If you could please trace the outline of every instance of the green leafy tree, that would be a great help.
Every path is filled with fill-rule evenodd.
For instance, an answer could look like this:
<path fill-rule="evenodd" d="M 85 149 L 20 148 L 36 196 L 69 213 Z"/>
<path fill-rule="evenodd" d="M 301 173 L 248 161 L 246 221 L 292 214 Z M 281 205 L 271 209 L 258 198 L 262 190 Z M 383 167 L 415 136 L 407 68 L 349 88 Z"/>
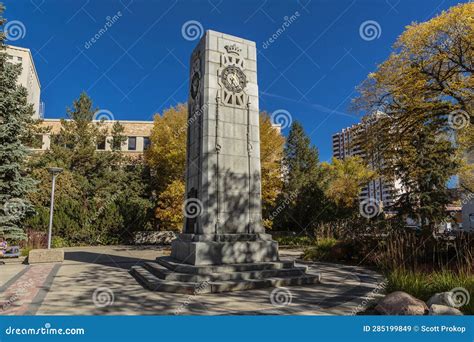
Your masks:
<path fill-rule="evenodd" d="M 25 162 L 29 152 L 24 142 L 28 137 L 29 127 L 32 123 L 33 106 L 27 103 L 27 92 L 25 88 L 17 84 L 17 80 L 21 72 L 21 66 L 12 64 L 7 61 L 4 43 L 5 34 L 1 29 L 0 34 L 0 154 L 0 234 L 11 240 L 21 240 L 26 237 L 21 223 L 33 210 L 26 195 L 34 189 L 34 182 L 25 171 Z M 4 8 L 0 3 L 0 27 L 6 23 L 2 16 Z"/>

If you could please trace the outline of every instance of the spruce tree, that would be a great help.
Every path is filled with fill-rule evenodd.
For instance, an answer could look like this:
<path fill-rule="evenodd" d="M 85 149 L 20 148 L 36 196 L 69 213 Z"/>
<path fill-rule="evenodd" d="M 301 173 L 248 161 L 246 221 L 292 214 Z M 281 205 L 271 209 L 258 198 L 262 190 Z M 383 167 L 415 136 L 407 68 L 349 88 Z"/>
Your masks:
<path fill-rule="evenodd" d="M 286 145 L 284 151 L 284 163 L 285 179 L 282 195 L 276 206 L 283 205 L 285 210 L 275 219 L 275 224 L 279 229 L 288 230 L 294 230 L 302 232 L 309 233 L 309 229 L 318 217 L 324 198 L 323 192 L 319 183 L 320 170 L 318 150 L 311 144 L 310 137 L 306 135 L 302 126 L 299 122 L 294 121 L 290 129 Z"/>
<path fill-rule="evenodd" d="M 286 145 L 284 151 L 284 163 L 286 174 L 286 179 L 285 190 L 287 193 L 294 192 L 298 192 L 306 185 L 318 175 L 318 171 L 319 155 L 317 149 L 311 145 L 310 139 L 306 134 L 300 122 L 294 121 L 290 129 Z"/>
<path fill-rule="evenodd" d="M 4 43 L 5 35 L 2 28 L 0 32 L 0 234 L 12 241 L 22 240 L 26 237 L 21 225 L 26 216 L 32 212 L 32 206 L 26 198 L 27 194 L 34 189 L 34 181 L 26 175 L 24 168 L 28 150 L 24 143 L 29 131 L 29 126 L 33 121 L 33 106 L 27 103 L 27 92 L 24 87 L 17 85 L 17 80 L 21 72 L 21 66 L 7 62 Z M 2 16 L 4 8 L 0 3 L 0 28 L 6 23 Z"/>

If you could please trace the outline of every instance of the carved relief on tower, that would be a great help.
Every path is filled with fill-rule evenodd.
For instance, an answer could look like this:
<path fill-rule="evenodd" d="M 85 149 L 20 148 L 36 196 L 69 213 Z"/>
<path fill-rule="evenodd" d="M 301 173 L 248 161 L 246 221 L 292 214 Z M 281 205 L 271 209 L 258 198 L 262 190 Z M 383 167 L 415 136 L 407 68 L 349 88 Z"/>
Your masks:
<path fill-rule="evenodd" d="M 247 78 L 244 71 L 245 69 L 245 60 L 241 55 L 241 49 L 235 44 L 227 45 L 225 47 L 226 52 L 221 55 L 221 67 L 218 74 L 218 81 L 221 88 L 221 101 L 223 105 L 230 106 L 245 107 L 247 103 L 247 97 L 245 93 L 245 89 L 247 85 Z"/>
<path fill-rule="evenodd" d="M 200 137 L 202 133 L 202 118 L 203 110 L 202 106 L 203 98 L 203 84 L 202 63 L 201 52 L 198 50 L 192 55 L 191 63 L 189 97 L 188 130 L 188 158 L 191 162 L 200 156 L 200 143 L 195 143 L 200 141 Z"/>
<path fill-rule="evenodd" d="M 192 62 L 191 72 L 190 79 L 190 93 L 191 111 L 190 115 L 194 115 L 196 111 L 200 109 L 201 105 L 202 95 L 202 70 L 201 66 L 202 60 L 199 52 L 193 53 Z"/>

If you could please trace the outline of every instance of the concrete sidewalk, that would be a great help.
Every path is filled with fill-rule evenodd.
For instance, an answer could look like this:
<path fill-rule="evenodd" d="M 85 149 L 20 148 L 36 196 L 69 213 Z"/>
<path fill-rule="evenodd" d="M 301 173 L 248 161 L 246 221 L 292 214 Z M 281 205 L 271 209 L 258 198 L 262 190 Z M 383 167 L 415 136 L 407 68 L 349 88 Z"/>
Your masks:
<path fill-rule="evenodd" d="M 154 246 L 147 247 L 129 246 L 97 247 L 65 248 L 65 262 L 61 264 L 49 264 L 28 266 L 20 264 L 11 264 L 0 266 L 0 299 L 2 314 L 19 315 L 31 314 L 36 315 L 198 315 L 286 314 L 307 315 L 345 315 L 352 314 L 367 303 L 366 297 L 371 296 L 374 289 L 378 290 L 383 279 L 379 274 L 361 267 L 347 266 L 325 263 L 308 263 L 310 273 L 322 273 L 322 284 L 278 289 L 271 288 L 218 294 L 192 295 L 152 292 L 144 289 L 128 272 L 131 266 L 154 260 L 157 256 L 168 255 L 169 250 Z M 285 257 L 295 257 L 298 253 L 294 250 L 280 250 L 281 255 Z"/>

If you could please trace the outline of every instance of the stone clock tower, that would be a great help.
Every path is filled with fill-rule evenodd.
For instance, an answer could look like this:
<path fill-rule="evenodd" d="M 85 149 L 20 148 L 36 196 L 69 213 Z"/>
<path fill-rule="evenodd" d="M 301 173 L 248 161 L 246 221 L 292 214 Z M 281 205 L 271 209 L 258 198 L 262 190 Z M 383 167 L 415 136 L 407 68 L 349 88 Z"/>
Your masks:
<path fill-rule="evenodd" d="M 173 244 L 173 257 L 183 262 L 197 265 L 278 260 L 277 244 L 264 231 L 261 220 L 261 182 L 258 93 L 256 63 L 256 48 L 254 42 L 209 30 L 192 53 L 190 63 L 190 83 L 188 107 L 188 116 L 185 219 L 183 233 Z"/>
<path fill-rule="evenodd" d="M 296 266 L 292 260 L 279 260 L 278 245 L 264 230 L 261 220 L 261 181 L 258 92 L 257 78 L 256 47 L 254 42 L 208 30 L 191 55 L 188 111 L 186 177 L 186 197 L 184 205 L 185 219 L 182 233 L 172 243 L 171 257 L 158 257 L 155 262 L 147 262 L 142 266 L 133 266 L 131 272 L 145 287 L 157 291 L 192 293 L 198 288 L 200 293 L 233 291 L 272 286 L 312 284 L 319 282 L 319 275 L 306 273 L 306 266 Z"/>

